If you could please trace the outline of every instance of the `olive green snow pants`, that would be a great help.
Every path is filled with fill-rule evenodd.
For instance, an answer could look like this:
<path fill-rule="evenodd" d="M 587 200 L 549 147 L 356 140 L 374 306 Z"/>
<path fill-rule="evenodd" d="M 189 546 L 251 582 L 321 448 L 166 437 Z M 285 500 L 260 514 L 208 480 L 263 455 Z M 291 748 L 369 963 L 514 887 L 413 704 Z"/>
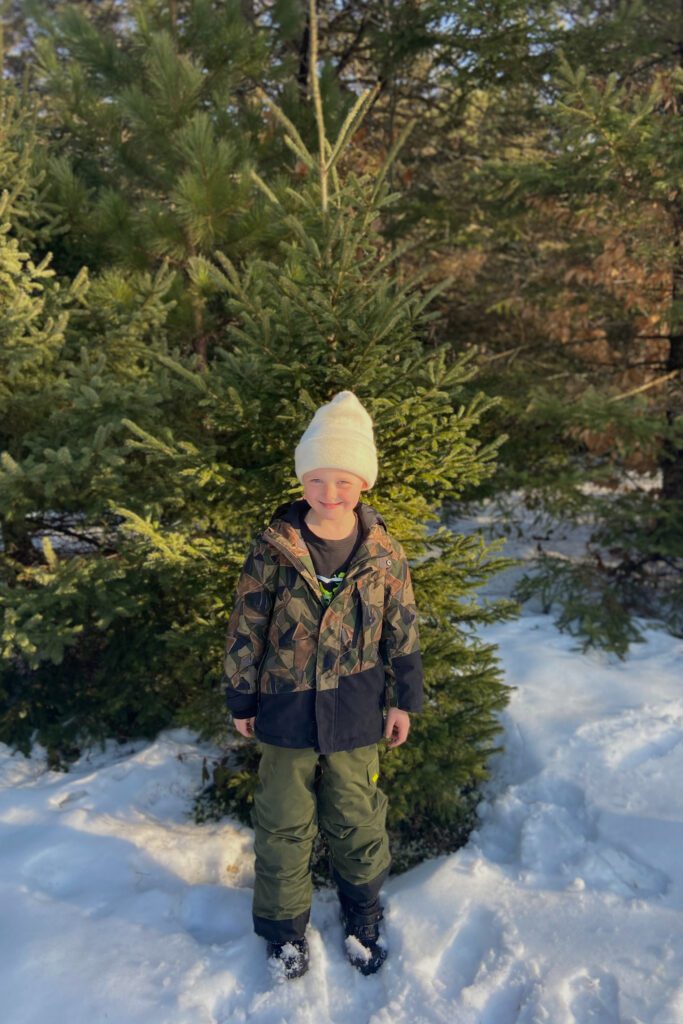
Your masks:
<path fill-rule="evenodd" d="M 260 743 L 262 753 L 252 815 L 255 834 L 255 881 L 253 905 L 254 930 L 269 941 L 285 941 L 303 936 L 309 918 L 312 893 L 312 882 L 310 868 L 313 844 L 319 825 L 329 845 L 335 883 L 343 895 L 356 902 L 370 901 L 376 897 L 389 869 L 391 858 L 385 825 L 387 798 L 378 787 L 379 759 L 376 744 L 346 751 L 323 755 L 310 748 L 286 748 Z"/>

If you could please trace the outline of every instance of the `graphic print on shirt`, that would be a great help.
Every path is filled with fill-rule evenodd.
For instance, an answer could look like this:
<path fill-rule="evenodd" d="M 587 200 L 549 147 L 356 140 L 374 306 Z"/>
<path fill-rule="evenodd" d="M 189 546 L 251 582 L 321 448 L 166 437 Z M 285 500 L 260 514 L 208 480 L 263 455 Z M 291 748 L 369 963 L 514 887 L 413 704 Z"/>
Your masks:
<path fill-rule="evenodd" d="M 363 539 L 357 512 L 355 516 L 354 527 L 346 537 L 338 539 L 320 537 L 311 530 L 305 518 L 305 511 L 308 507 L 307 503 L 303 503 L 299 518 L 299 525 L 302 537 L 309 551 L 319 585 L 324 607 L 328 606 L 338 590 L 348 571 L 354 555 Z"/>
<path fill-rule="evenodd" d="M 317 574 L 317 577 L 325 605 L 329 604 L 346 574 L 343 570 L 331 577 L 327 577 L 321 574 Z"/>

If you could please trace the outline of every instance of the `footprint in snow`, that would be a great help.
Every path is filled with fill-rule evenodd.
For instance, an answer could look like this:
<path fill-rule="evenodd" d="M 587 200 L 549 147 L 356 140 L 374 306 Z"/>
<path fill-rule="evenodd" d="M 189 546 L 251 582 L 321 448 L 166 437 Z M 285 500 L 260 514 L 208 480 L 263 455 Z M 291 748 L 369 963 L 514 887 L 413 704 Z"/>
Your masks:
<path fill-rule="evenodd" d="M 573 1024 L 620 1024 L 619 995 L 618 983 L 613 975 L 601 969 L 596 969 L 591 972 L 582 972 L 568 981 L 568 1002 Z"/>
<path fill-rule="evenodd" d="M 477 908 L 468 914 L 451 938 L 448 944 L 441 954 L 434 975 L 435 987 L 451 997 L 458 994 L 465 988 L 471 986 L 482 970 L 490 969 L 499 956 L 502 942 L 502 929 L 495 913 L 485 908 Z"/>
<path fill-rule="evenodd" d="M 670 881 L 665 874 L 657 869 L 638 861 L 632 856 L 614 847 L 600 844 L 592 844 L 583 859 L 577 866 L 578 873 L 590 887 L 609 890 L 619 895 L 632 898 L 638 898 L 661 895 L 669 889 Z"/>

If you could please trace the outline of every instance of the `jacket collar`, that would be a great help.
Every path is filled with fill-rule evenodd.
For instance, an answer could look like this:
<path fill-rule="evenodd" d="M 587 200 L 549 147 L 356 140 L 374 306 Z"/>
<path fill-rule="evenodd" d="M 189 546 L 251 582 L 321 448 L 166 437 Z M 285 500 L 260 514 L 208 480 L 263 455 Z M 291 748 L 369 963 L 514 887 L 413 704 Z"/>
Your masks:
<path fill-rule="evenodd" d="M 301 514 L 305 515 L 311 505 L 304 499 L 298 499 L 279 506 L 274 512 L 269 525 L 262 533 L 263 539 L 285 553 L 312 585 L 319 597 L 320 592 L 312 560 L 299 526 Z M 358 502 L 354 510 L 358 513 L 362 536 L 362 540 L 355 554 L 346 578 L 355 575 L 369 563 L 371 567 L 381 558 L 392 553 L 385 522 L 381 514 L 369 504 Z"/>

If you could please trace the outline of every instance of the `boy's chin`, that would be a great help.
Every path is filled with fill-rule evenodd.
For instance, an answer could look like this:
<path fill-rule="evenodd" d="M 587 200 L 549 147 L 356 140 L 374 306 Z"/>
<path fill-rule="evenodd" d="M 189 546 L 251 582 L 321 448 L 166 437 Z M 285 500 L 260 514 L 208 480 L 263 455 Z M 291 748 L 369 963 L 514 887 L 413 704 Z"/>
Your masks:
<path fill-rule="evenodd" d="M 332 509 L 326 509 L 320 505 L 315 511 L 319 519 L 323 520 L 327 520 L 331 522 L 340 522 L 346 519 L 353 514 L 353 509 L 342 506 Z"/>

